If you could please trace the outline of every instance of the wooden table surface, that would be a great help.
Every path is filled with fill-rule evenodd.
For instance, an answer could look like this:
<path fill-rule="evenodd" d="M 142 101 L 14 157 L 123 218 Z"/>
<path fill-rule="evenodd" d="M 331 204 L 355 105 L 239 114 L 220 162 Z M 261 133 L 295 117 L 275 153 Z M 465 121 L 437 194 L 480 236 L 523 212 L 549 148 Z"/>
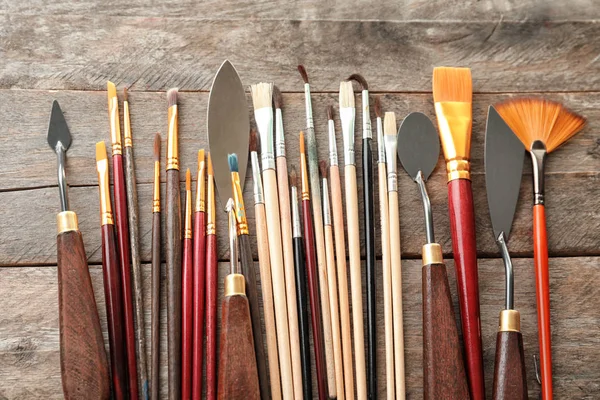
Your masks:
<path fill-rule="evenodd" d="M 213 76 L 224 58 L 233 61 L 245 85 L 272 80 L 282 89 L 289 164 L 298 164 L 297 132 L 304 127 L 303 85 L 296 64 L 305 64 L 312 84 L 314 116 L 320 156 L 326 158 L 327 145 L 325 107 L 330 103 L 337 109 L 339 81 L 358 71 L 368 80 L 372 97 L 380 95 L 384 111 L 395 111 L 399 120 L 410 111 L 421 111 L 434 118 L 431 90 L 432 67 L 442 65 L 472 67 L 474 93 L 472 157 L 474 202 L 476 210 L 482 328 L 487 394 L 491 398 L 497 318 L 503 305 L 504 269 L 493 240 L 484 187 L 483 142 L 487 105 L 519 94 L 540 95 L 560 101 L 588 118 L 586 129 L 549 157 L 547 172 L 547 202 L 555 394 L 557 399 L 596 399 L 600 397 L 600 152 L 600 8 L 591 0 L 580 0 L 563 5 L 557 0 L 547 2 L 487 0 L 474 2 L 420 0 L 369 2 L 352 0 L 333 5 L 313 0 L 287 1 L 280 4 L 266 1 L 115 1 L 25 0 L 0 4 L 0 311 L 0 399 L 57 399 L 62 397 L 59 362 L 55 215 L 59 210 L 55 156 L 45 141 L 52 100 L 58 98 L 74 138 L 66 161 L 72 208 L 79 216 L 101 320 L 107 342 L 102 280 L 97 180 L 95 171 L 94 142 L 109 139 L 105 81 L 112 80 L 121 89 L 129 86 L 140 206 L 147 335 L 149 340 L 152 144 L 154 132 L 166 132 L 166 89 L 180 87 L 180 147 L 182 167 L 195 169 L 196 151 L 206 145 L 206 105 Z M 406 175 L 400 174 L 400 212 L 402 239 L 407 398 L 422 399 L 422 339 L 420 250 L 425 238 L 422 210 L 416 188 Z M 515 306 L 521 311 L 530 398 L 537 398 L 540 389 L 535 379 L 532 357 L 538 353 L 536 309 L 532 253 L 531 166 L 527 164 L 509 247 L 515 263 Z M 436 234 L 446 257 L 454 303 L 458 314 L 448 215 L 444 164 L 441 158 L 428 186 L 433 205 Z M 226 272 L 227 253 L 225 213 L 218 215 L 220 283 Z M 379 395 L 385 396 L 383 306 L 379 307 Z M 162 391 L 166 395 L 166 317 L 162 314 Z M 382 305 L 381 272 L 378 268 L 378 302 Z M 252 205 L 251 186 L 246 182 L 245 199 Z M 247 207 L 250 224 L 254 225 L 253 207 Z"/>

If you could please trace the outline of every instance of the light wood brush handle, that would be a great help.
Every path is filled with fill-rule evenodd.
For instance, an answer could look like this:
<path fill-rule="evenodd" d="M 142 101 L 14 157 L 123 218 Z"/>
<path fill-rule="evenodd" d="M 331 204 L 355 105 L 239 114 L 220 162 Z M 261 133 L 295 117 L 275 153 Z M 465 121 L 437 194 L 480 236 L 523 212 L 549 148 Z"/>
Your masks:
<path fill-rule="evenodd" d="M 390 236 L 390 250 L 392 297 L 393 311 L 394 337 L 394 350 L 396 385 L 396 391 L 397 397 L 401 399 L 405 398 L 405 372 L 404 349 L 403 324 L 402 293 L 401 259 L 398 196 L 397 191 L 390 191 L 388 196 L 389 206 Z"/>
<path fill-rule="evenodd" d="M 281 230 L 285 273 L 287 302 L 289 323 L 290 343 L 290 348 L 291 354 L 300 355 L 300 340 L 298 318 L 294 265 L 294 258 L 292 238 L 291 215 L 287 163 L 285 157 L 277 157 L 276 161 L 277 165 L 277 179 L 281 221 Z M 295 399 L 299 400 L 303 398 L 302 380 L 302 369 L 300 357 L 292 357 L 292 370 L 294 386 Z"/>
<path fill-rule="evenodd" d="M 331 165 L 329 171 L 331 191 L 332 209 L 334 227 L 339 297 L 341 331 L 345 393 L 346 399 L 354 399 L 354 374 L 352 350 L 352 339 L 347 274 L 345 233 L 344 224 L 344 214 L 342 200 L 342 193 L 339 169 L 338 165 Z"/>
<path fill-rule="evenodd" d="M 284 399 L 291 399 L 294 395 L 290 348 L 289 330 L 285 284 L 284 266 L 281 237 L 281 224 L 279 210 L 276 175 L 275 170 L 268 169 L 263 172 L 263 180 L 269 249 L 272 273 L 277 334 L 283 395 Z"/>
<path fill-rule="evenodd" d="M 359 223 L 358 216 L 358 200 L 356 176 L 356 169 L 354 165 L 345 165 L 345 182 L 346 208 L 348 232 L 348 246 L 349 250 L 353 321 L 354 339 L 354 347 L 356 371 L 357 396 L 359 400 L 363 400 L 367 398 L 366 370 L 365 362 L 364 339 L 363 313 L 362 294 L 362 281 L 360 251 Z"/>

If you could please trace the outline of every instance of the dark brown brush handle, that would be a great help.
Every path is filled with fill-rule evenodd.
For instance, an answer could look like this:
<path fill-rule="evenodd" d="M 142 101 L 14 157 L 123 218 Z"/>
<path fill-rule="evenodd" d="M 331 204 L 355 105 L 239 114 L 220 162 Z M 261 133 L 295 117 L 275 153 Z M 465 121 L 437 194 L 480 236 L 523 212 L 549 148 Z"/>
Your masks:
<path fill-rule="evenodd" d="M 77 231 L 62 232 L 57 237 L 59 309 L 60 351 L 61 373 L 64 396 L 66 400 L 83 399 L 110 399 L 110 387 L 108 365 L 100 323 L 81 233 Z"/>
<path fill-rule="evenodd" d="M 423 306 L 423 357 L 424 379 L 424 398 L 434 400 L 440 399 L 451 400 L 462 400 L 469 399 L 469 393 L 454 311 L 447 276 L 445 264 L 430 264 L 423 266 L 422 274 Z"/>
<path fill-rule="evenodd" d="M 150 385 L 151 391 L 151 400 L 159 400 L 159 381 L 160 349 L 160 288 L 161 266 L 161 214 L 158 212 L 153 213 L 152 232 L 152 279 L 151 283 L 152 289 L 152 306 L 151 329 L 151 381 Z"/>
<path fill-rule="evenodd" d="M 181 210 L 179 179 L 179 170 L 171 169 L 166 172 L 167 177 L 166 194 L 166 267 L 167 301 L 168 366 L 168 387 L 169 399 L 181 399 L 181 297 L 182 274 L 181 267 L 182 253 Z"/>
<path fill-rule="evenodd" d="M 493 400 L 522 400 L 528 398 L 527 387 L 527 383 L 522 336 L 520 332 L 510 331 L 506 331 L 497 333 L 497 338 L 493 390 Z"/>
<path fill-rule="evenodd" d="M 247 400 L 260 399 L 259 380 L 255 354 L 249 305 L 246 296 L 234 295 L 223 298 L 222 311 L 220 345 L 218 381 L 218 399 L 229 400 Z"/>

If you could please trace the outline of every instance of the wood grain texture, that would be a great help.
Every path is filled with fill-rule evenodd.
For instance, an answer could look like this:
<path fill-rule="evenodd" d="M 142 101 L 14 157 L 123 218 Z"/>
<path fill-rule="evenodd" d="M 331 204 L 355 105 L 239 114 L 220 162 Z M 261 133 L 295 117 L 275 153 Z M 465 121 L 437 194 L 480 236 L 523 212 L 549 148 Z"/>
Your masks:
<path fill-rule="evenodd" d="M 506 331 L 497 333 L 493 388 L 493 400 L 523 400 L 528 399 L 527 386 L 526 361 L 524 357 L 523 344 L 522 336 L 520 332 L 513 332 Z"/>

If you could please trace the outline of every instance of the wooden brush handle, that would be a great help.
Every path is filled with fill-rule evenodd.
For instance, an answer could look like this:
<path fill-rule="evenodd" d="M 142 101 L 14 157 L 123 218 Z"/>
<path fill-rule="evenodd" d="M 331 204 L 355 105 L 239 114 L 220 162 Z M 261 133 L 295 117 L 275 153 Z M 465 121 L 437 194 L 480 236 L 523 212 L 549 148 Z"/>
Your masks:
<path fill-rule="evenodd" d="M 126 195 L 122 155 L 113 155 L 114 204 L 117 244 L 119 259 L 121 270 L 121 280 L 123 293 L 124 309 L 124 317 L 128 366 L 130 396 L 136 400 L 138 397 L 137 363 L 136 354 L 136 336 L 134 316 L 134 304 L 131 279 L 130 241 L 128 223 L 128 217 L 126 199 Z"/>
<path fill-rule="evenodd" d="M 167 177 L 166 192 L 166 275 L 167 297 L 167 327 L 168 349 L 168 391 L 170 399 L 181 399 L 181 304 L 182 272 L 181 268 L 182 254 L 181 209 L 179 178 L 179 170 L 171 169 L 166 172 Z"/>
<path fill-rule="evenodd" d="M 312 376 L 310 354 L 309 319 L 308 318 L 308 289 L 306 281 L 305 259 L 302 240 L 301 236 L 293 238 L 296 278 L 298 313 L 299 317 L 301 349 L 300 355 L 302 364 L 303 384 L 303 396 L 304 400 L 308 400 L 312 399 Z"/>
<path fill-rule="evenodd" d="M 294 397 L 291 360 L 289 331 L 284 266 L 281 237 L 281 223 L 280 219 L 276 175 L 273 169 L 263 171 L 264 194 L 267 223 L 267 230 L 272 274 L 278 345 L 283 396 L 286 400 Z"/>
<path fill-rule="evenodd" d="M 207 384 L 206 397 L 209 400 L 214 400 L 217 396 L 217 308 L 218 286 L 217 238 L 214 234 L 206 235 L 206 354 L 206 380 Z"/>
<path fill-rule="evenodd" d="M 468 376 L 472 400 L 485 400 L 485 394 L 483 368 L 483 358 L 480 321 L 478 278 L 475 221 L 472 192 L 471 187 L 471 181 L 466 179 L 456 179 L 448 182 L 448 197 L 453 249 L 456 273 L 462 328 L 466 359 L 466 368 Z"/>
<path fill-rule="evenodd" d="M 116 400 L 129 399 L 127 365 L 127 358 L 125 336 L 122 294 L 122 290 L 120 278 L 119 263 L 116 247 L 114 225 L 110 224 L 106 224 L 101 227 L 102 235 L 102 252 L 103 274 L 110 352 L 110 359 L 112 382 L 113 395 Z"/>
<path fill-rule="evenodd" d="M 109 400 L 110 396 L 110 386 L 108 364 L 100 323 L 86 257 L 82 236 L 79 231 L 68 231 L 58 234 L 57 239 L 57 251 L 59 306 L 60 354 L 61 373 L 64 397 L 68 400 L 83 399 Z"/>
<path fill-rule="evenodd" d="M 357 189 L 356 184 L 356 170 L 354 165 L 345 165 L 345 182 L 346 208 L 348 232 L 348 242 L 350 266 L 353 323 L 354 333 L 354 348 L 356 371 L 357 399 L 362 400 L 367 398 L 366 368 L 365 363 L 364 340 L 363 314 L 362 293 L 362 276 L 361 271 L 360 248 Z"/>
<path fill-rule="evenodd" d="M 335 243 L 337 267 L 337 274 L 339 294 L 340 314 L 344 377 L 345 389 L 345 396 L 350 399 L 354 399 L 354 374 L 352 348 L 352 332 L 350 314 L 347 272 L 345 235 L 343 206 L 342 201 L 342 192 L 338 165 L 332 165 L 329 170 L 331 191 L 332 210 L 334 226 Z"/>
<path fill-rule="evenodd" d="M 220 344 L 218 384 L 218 398 L 225 400 L 261 400 L 258 373 L 255 354 L 249 305 L 246 296 L 240 295 L 224 297 L 222 304 L 222 310 Z"/>
<path fill-rule="evenodd" d="M 152 270 L 151 289 L 152 295 L 151 299 L 152 303 L 151 330 L 151 378 L 150 387 L 152 400 L 159 400 L 160 370 L 159 371 L 160 361 L 160 297 L 161 275 L 161 214 L 158 212 L 154 212 L 152 218 Z"/>
<path fill-rule="evenodd" d="M 447 276 L 445 264 L 429 264 L 422 267 L 422 275 L 423 307 L 423 357 L 424 379 L 424 399 L 430 399 L 465 400 L 470 398 L 469 393 L 454 311 Z"/>
<path fill-rule="evenodd" d="M 202 395 L 202 388 L 203 348 L 205 289 L 206 265 L 206 216 L 205 212 L 195 212 L 194 217 L 193 242 L 193 327 L 192 364 L 192 400 L 200 400 Z"/>
<path fill-rule="evenodd" d="M 192 239 L 186 238 L 183 242 L 182 269 L 182 315 L 181 338 L 181 394 L 183 400 L 190 400 L 192 392 L 192 363 L 193 329 L 193 282 Z"/>
<path fill-rule="evenodd" d="M 273 298 L 273 291 L 267 232 L 265 209 L 264 204 L 260 203 L 255 205 L 256 232 L 262 293 L 264 317 L 266 333 L 268 362 L 270 380 L 271 398 L 274 400 L 279 400 L 282 398 L 279 366 L 279 360 Z"/>
<path fill-rule="evenodd" d="M 525 365 L 522 336 L 520 332 L 510 331 L 500 331 L 497 336 L 495 363 L 493 387 L 493 400 L 524 400 L 528 399 L 526 370 Z"/>
<path fill-rule="evenodd" d="M 542 386 L 542 400 L 549 400 L 553 398 L 552 381 L 551 329 L 550 320 L 549 268 L 548 259 L 548 251 L 545 209 L 544 205 L 537 204 L 533 206 L 534 240 L 534 255 L 536 286 L 536 292 L 538 323 L 538 328 L 540 355 L 540 367 Z"/>

